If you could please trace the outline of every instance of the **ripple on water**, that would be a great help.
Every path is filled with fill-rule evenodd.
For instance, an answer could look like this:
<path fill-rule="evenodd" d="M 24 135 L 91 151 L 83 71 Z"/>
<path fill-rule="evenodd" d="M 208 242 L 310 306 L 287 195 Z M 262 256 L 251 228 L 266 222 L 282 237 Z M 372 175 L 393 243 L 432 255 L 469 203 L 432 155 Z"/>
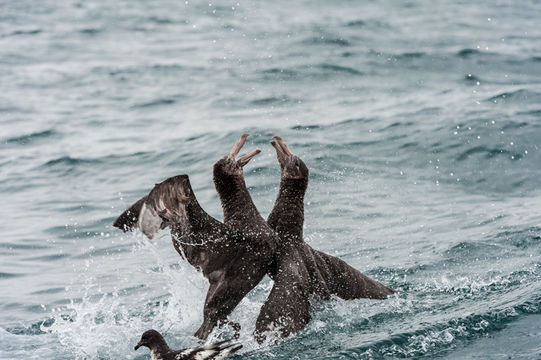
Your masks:
<path fill-rule="evenodd" d="M 293 99 L 291 98 L 287 95 L 281 95 L 283 96 L 271 97 L 263 98 L 251 100 L 249 104 L 256 106 L 266 106 L 281 105 L 298 103 L 302 100 Z"/>
<path fill-rule="evenodd" d="M 322 35 L 323 36 L 318 36 L 310 38 L 304 41 L 304 44 L 313 45 L 329 45 L 334 46 L 347 47 L 351 45 L 350 41 L 346 39 L 339 37 L 328 36 Z"/>
<path fill-rule="evenodd" d="M 522 158 L 523 154 L 517 152 L 513 152 L 506 149 L 490 148 L 483 146 L 476 146 L 466 150 L 458 155 L 456 159 L 458 161 L 462 161 L 466 160 L 476 154 L 483 154 L 485 159 L 490 159 L 494 158 L 498 156 L 502 156 L 509 160 L 518 160 Z"/>
<path fill-rule="evenodd" d="M 494 238 L 495 241 L 503 245 L 508 246 L 512 246 L 524 250 L 535 249 L 541 247 L 541 228 L 537 227 L 531 227 L 525 229 L 504 231 L 497 234 Z"/>
<path fill-rule="evenodd" d="M 264 80 L 295 80 L 299 77 L 299 72 L 295 70 L 286 68 L 270 68 L 261 71 L 262 76 L 263 75 Z"/>
<path fill-rule="evenodd" d="M 526 89 L 520 89 L 515 91 L 507 92 L 503 92 L 486 99 L 487 102 L 506 104 L 507 103 L 532 104 L 536 105 L 541 103 L 541 93 L 540 93 Z"/>
<path fill-rule="evenodd" d="M 324 71 L 324 73 L 343 73 L 353 75 L 363 75 L 363 72 L 360 71 L 351 67 L 337 65 L 335 64 L 320 64 L 318 67 Z"/>
<path fill-rule="evenodd" d="M 457 52 L 456 56 L 463 58 L 468 58 L 482 54 L 480 50 L 468 48 L 466 48 Z"/>
<path fill-rule="evenodd" d="M 60 137 L 60 133 L 52 129 L 42 131 L 10 138 L 5 141 L 10 144 L 27 145 L 37 143 L 49 139 L 56 139 Z"/>
<path fill-rule="evenodd" d="M 12 278 L 21 277 L 25 275 L 25 274 L 20 273 L 16 273 L 0 272 L 0 279 L 8 279 Z"/>
<path fill-rule="evenodd" d="M 154 107 L 170 105 L 174 104 L 178 101 L 177 99 L 169 98 L 159 98 L 148 102 L 144 102 L 136 104 L 131 107 L 133 109 L 139 109 L 150 108 Z"/>

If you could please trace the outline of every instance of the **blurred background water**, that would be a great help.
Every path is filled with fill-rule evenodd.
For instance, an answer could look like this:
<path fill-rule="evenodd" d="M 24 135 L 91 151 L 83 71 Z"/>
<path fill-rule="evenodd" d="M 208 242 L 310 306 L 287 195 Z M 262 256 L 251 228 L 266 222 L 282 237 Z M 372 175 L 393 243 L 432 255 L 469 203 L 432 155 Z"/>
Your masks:
<path fill-rule="evenodd" d="M 245 177 L 258 208 L 265 217 L 272 207 L 279 182 L 279 168 L 269 139 L 279 133 L 310 168 L 311 180 L 306 201 L 305 239 L 314 247 L 340 257 L 358 269 L 399 291 L 399 295 L 385 301 L 355 300 L 314 303 L 314 319 L 303 332 L 275 346 L 258 346 L 251 337 L 258 311 L 272 285 L 268 278 L 238 306 L 230 318 L 242 324 L 241 340 L 246 345 L 239 359 L 480 358 L 541 358 L 541 153 L 541 3 L 537 1 L 302 1 L 84 1 L 0 1 L 0 192 L 2 200 L 0 230 L 0 358 L 115 359 L 149 358 L 148 352 L 132 350 L 142 331 L 152 327 L 161 330 L 174 348 L 196 344 L 192 335 L 201 322 L 206 280 L 178 257 L 165 230 L 151 243 L 139 234 L 123 234 L 110 225 L 123 210 L 165 177 L 188 173 L 199 201 L 212 216 L 223 218 L 211 177 L 212 163 L 225 154 L 243 131 L 252 133 L 246 148 L 262 147 L 263 153 L 247 166 Z M 231 328 L 213 332 L 211 340 L 231 336 Z"/>

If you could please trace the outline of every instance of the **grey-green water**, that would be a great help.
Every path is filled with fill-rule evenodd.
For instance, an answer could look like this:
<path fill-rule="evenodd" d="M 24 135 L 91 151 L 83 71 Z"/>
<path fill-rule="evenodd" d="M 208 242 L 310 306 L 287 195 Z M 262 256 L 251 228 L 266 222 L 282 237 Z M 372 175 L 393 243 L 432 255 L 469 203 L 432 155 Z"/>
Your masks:
<path fill-rule="evenodd" d="M 158 182 L 174 174 L 188 173 L 199 201 L 211 215 L 221 219 L 220 205 L 211 180 L 211 165 L 228 151 L 241 132 L 253 133 L 246 148 L 261 147 L 264 152 L 247 166 L 245 177 L 260 212 L 266 217 L 272 206 L 279 182 L 279 168 L 268 140 L 279 133 L 310 168 L 311 178 L 306 201 L 305 239 L 314 247 L 340 257 L 358 269 L 399 291 L 398 295 L 385 301 L 314 302 L 314 319 L 304 331 L 278 345 L 257 346 L 251 335 L 258 312 L 272 284 L 267 278 L 230 316 L 242 324 L 243 359 L 493 358 L 541 359 L 541 151 L 541 27 L 541 3 L 534 1 L 509 2 L 353 1 L 246 2 L 144 1 L 17 1 L 0 2 L 0 191 L 2 202 L 0 229 L 0 359 L 148 358 L 147 352 L 132 350 L 141 332 L 152 327 L 164 332 L 173 347 L 193 345 L 197 340 L 191 336 L 202 320 L 202 306 L 207 284 L 203 277 L 178 257 L 165 230 L 151 243 L 138 234 L 123 234 L 110 226 L 115 217 Z M 213 332 L 212 339 L 231 336 L 231 329 Z"/>

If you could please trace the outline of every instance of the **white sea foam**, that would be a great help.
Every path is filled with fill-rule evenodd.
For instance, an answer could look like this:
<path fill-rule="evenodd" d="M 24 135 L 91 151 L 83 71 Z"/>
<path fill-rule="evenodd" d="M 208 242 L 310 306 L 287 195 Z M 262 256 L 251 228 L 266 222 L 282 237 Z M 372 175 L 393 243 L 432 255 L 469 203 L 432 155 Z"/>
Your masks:
<path fill-rule="evenodd" d="M 202 319 L 202 306 L 207 286 L 206 282 L 201 275 L 185 262 L 175 257 L 170 261 L 172 248 L 162 249 L 163 245 L 139 240 L 132 253 L 127 253 L 115 259 L 108 258 L 87 262 L 87 266 L 77 279 L 84 284 L 77 289 L 72 289 L 70 304 L 53 310 L 52 317 L 56 320 L 52 326 L 43 329 L 57 335 L 59 342 L 77 357 L 82 357 L 115 356 L 131 358 L 134 344 L 144 331 L 154 327 L 166 334 L 174 334 L 187 340 L 194 329 Z M 101 271 L 111 268 L 110 263 L 124 256 L 141 260 L 137 267 L 131 268 L 118 268 L 115 275 L 125 283 L 115 285 L 111 291 L 103 291 L 112 284 L 101 284 L 101 279 L 108 277 Z"/>

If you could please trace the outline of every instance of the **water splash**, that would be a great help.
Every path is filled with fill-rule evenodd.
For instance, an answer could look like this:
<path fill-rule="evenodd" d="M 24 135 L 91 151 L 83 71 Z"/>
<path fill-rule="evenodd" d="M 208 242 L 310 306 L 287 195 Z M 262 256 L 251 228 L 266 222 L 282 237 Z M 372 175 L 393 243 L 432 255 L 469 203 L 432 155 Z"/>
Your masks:
<path fill-rule="evenodd" d="M 100 284 L 105 275 L 100 273 L 100 261 L 88 260 L 79 278 L 83 284 L 72 296 L 68 305 L 53 309 L 51 316 L 54 321 L 50 326 L 43 325 L 42 330 L 56 335 L 60 343 L 77 358 L 91 358 L 116 356 L 131 358 L 134 344 L 145 330 L 152 328 L 158 329 L 166 334 L 182 334 L 181 338 L 187 342 L 192 342 L 191 335 L 193 329 L 202 319 L 202 310 L 197 310 L 203 302 L 207 285 L 201 275 L 186 263 L 181 261 L 171 263 L 157 245 L 141 239 L 141 235 L 135 235 L 137 242 L 132 252 L 125 255 L 138 259 L 145 259 L 144 263 L 134 269 L 118 269 L 119 277 L 128 280 L 121 289 L 114 285 L 112 290 L 105 290 L 107 284 Z M 120 260 L 109 257 L 107 261 Z M 159 295 L 154 295 L 157 288 Z M 126 270 L 127 274 L 119 274 Z M 78 280 L 71 287 L 75 287 Z"/>

